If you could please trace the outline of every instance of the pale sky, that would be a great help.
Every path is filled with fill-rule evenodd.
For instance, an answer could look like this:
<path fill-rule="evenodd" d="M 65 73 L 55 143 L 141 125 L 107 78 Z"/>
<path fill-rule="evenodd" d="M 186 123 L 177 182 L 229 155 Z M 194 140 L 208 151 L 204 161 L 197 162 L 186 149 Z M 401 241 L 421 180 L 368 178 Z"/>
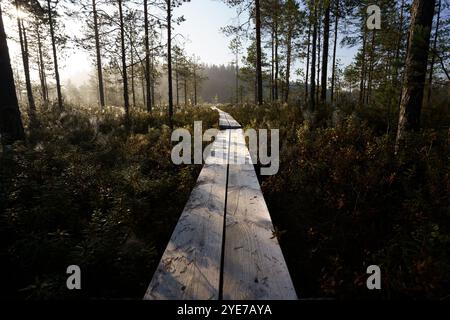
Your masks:
<path fill-rule="evenodd" d="M 174 9 L 174 17 L 184 16 L 186 20 L 180 25 L 175 26 L 174 35 L 177 35 L 174 42 L 184 43 L 186 51 L 189 55 L 195 55 L 199 57 L 202 62 L 210 64 L 229 64 L 234 58 L 228 49 L 229 39 L 221 33 L 220 28 L 230 24 L 234 24 L 236 16 L 236 9 L 227 7 L 221 0 L 192 0 L 179 7 Z M 81 84 L 89 79 L 89 75 L 93 70 L 91 63 L 92 59 L 87 53 L 80 50 L 68 49 L 65 53 L 66 57 L 60 59 L 60 72 L 63 83 L 70 79 L 75 84 Z M 344 65 L 349 64 L 353 58 L 355 49 L 338 49 L 338 56 Z M 67 19 L 65 23 L 66 32 L 71 35 L 77 34 L 81 23 L 73 22 Z M 12 57 L 20 57 L 20 49 L 16 42 L 9 41 L 10 53 Z M 7 17 L 4 17 L 7 33 L 16 32 L 14 22 L 10 21 Z M 298 61 L 294 65 L 292 76 L 295 80 L 295 69 L 302 68 L 303 63 Z M 240 21 L 244 21 L 247 17 L 243 16 Z M 14 26 L 12 31 L 11 26 Z"/>
<path fill-rule="evenodd" d="M 234 59 L 228 48 L 229 39 L 220 32 L 220 28 L 233 23 L 236 16 L 236 9 L 227 7 L 223 2 L 215 0 L 191 0 L 191 2 L 185 3 L 180 7 L 175 9 L 174 13 L 177 17 L 183 15 L 187 20 L 180 25 L 175 27 L 176 32 L 185 35 L 186 45 L 186 52 L 200 56 L 202 61 L 209 64 L 226 64 L 230 62 Z"/>
<path fill-rule="evenodd" d="M 199 56 L 202 62 L 210 64 L 227 64 L 233 60 L 233 56 L 230 52 L 228 48 L 229 39 L 220 32 L 220 28 L 232 23 L 236 14 L 235 9 L 227 7 L 223 2 L 214 0 L 193 0 L 182 5 L 183 6 L 174 9 L 174 17 L 184 16 L 186 21 L 179 25 L 174 25 L 174 42 L 180 43 L 185 45 L 185 49 L 188 55 L 194 55 Z M 90 63 L 91 59 L 87 53 L 78 51 L 69 58 L 62 73 L 62 78 L 65 79 L 71 77 L 75 80 L 80 78 L 80 74 L 88 74 L 92 69 Z"/>

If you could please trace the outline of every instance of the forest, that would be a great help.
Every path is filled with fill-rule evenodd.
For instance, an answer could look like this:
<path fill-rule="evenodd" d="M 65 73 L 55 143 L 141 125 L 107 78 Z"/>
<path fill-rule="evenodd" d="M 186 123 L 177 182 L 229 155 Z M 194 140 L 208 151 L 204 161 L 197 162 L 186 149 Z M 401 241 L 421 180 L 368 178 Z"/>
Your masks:
<path fill-rule="evenodd" d="M 173 131 L 180 127 L 194 133 L 194 121 L 202 121 L 203 132 L 210 128 L 222 129 L 215 107 L 228 113 L 245 129 L 279 129 L 279 172 L 271 176 L 259 174 L 265 164 L 257 160 L 254 167 L 273 225 L 273 236 L 279 243 L 299 299 L 450 300 L 450 212 L 449 208 L 450 142 L 450 1 L 444 0 L 0 0 L 0 300 L 142 299 L 204 166 L 172 163 Z M 218 11 L 231 16 L 228 23 L 216 28 L 217 37 L 226 39 L 228 60 L 212 62 L 209 39 L 197 38 L 182 10 L 211 1 Z M 82 271 L 82 290 L 67 290 L 67 266 L 78 265 Z M 367 269 L 372 264 L 381 268 L 381 290 L 367 290 Z M 200 53 L 192 49 L 188 36 L 205 48 Z M 82 70 L 82 78 L 66 76 L 67 70 Z M 70 64 L 70 56 L 84 54 L 78 65 Z M 203 17 L 213 13 L 195 9 L 195 16 Z"/>

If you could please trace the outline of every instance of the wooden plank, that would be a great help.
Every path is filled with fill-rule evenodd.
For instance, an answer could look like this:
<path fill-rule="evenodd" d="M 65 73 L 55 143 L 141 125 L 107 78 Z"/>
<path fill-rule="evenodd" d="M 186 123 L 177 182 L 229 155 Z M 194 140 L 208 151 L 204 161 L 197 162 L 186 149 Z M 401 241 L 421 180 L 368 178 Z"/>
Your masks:
<path fill-rule="evenodd" d="M 224 217 L 223 216 L 225 204 L 227 166 L 220 155 L 228 154 L 227 145 L 221 142 L 227 141 L 228 132 L 220 132 L 213 146 L 214 156 L 209 157 L 200 174 L 197 182 L 186 205 L 145 295 L 143 300 L 167 299 L 174 300 L 199 300 L 218 299 L 221 263 L 222 242 Z"/>
<path fill-rule="evenodd" d="M 229 124 L 227 120 L 228 119 L 223 118 L 225 119 L 220 118 L 222 119 L 219 119 L 219 128 L 222 129 L 227 129 L 229 128 Z"/>
<path fill-rule="evenodd" d="M 144 299 L 218 299 L 221 271 L 223 278 L 222 299 L 297 299 L 293 285 L 277 239 L 273 235 L 273 225 L 256 176 L 245 141 L 242 129 L 223 130 L 217 135 L 212 150 L 212 155 L 207 159 L 175 230 L 145 295 Z M 232 117 L 217 108 L 219 118 L 224 127 L 231 127 L 239 125 Z M 227 205 L 225 235 L 223 234 L 225 201 Z M 224 160 L 229 158 L 231 162 L 229 166 Z M 221 269 L 221 257 L 223 253 L 223 269 Z"/>
<path fill-rule="evenodd" d="M 228 300 L 258 300 L 271 299 L 296 300 L 297 296 L 279 244 L 273 233 L 273 227 L 269 212 L 263 197 L 253 164 L 230 164 L 229 172 L 226 220 L 223 285 L 223 299 Z M 246 145 L 241 129 L 233 130 L 232 143 L 235 139 L 238 146 Z M 244 152 L 243 156 L 246 160 L 250 158 L 247 148 L 237 147 L 238 152 Z"/>
<path fill-rule="evenodd" d="M 228 114 L 226 114 L 226 115 L 228 122 L 229 127 L 227 128 L 231 129 L 234 129 L 241 128 L 241 125 L 232 117 Z"/>
<path fill-rule="evenodd" d="M 223 110 L 218 109 L 215 107 L 211 108 L 219 112 L 219 127 L 222 129 L 232 129 L 241 128 L 241 125 L 227 113 L 222 111 Z"/>
<path fill-rule="evenodd" d="M 229 123 L 228 118 L 226 113 L 220 110 L 218 110 L 219 114 L 219 128 L 224 129 L 228 129 L 229 127 Z"/>

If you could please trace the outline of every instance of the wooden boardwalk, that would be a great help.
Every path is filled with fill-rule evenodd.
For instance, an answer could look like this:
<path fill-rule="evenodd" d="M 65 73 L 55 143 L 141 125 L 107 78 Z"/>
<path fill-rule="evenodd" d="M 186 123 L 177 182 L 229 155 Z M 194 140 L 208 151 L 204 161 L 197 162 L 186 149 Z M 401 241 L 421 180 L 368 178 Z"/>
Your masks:
<path fill-rule="evenodd" d="M 216 108 L 219 113 L 219 125 L 221 129 L 214 142 L 211 155 L 206 161 L 195 186 L 186 205 L 145 295 L 146 300 L 162 299 L 179 300 L 261 300 L 265 299 L 284 300 L 296 300 L 297 296 L 278 242 L 273 233 L 273 226 L 245 141 L 241 126 L 228 114 Z"/>

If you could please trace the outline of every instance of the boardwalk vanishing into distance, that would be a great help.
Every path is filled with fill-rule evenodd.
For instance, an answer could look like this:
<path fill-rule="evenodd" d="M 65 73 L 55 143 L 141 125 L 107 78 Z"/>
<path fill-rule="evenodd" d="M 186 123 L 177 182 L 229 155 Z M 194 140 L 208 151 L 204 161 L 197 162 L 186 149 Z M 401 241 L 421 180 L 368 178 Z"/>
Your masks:
<path fill-rule="evenodd" d="M 144 297 L 145 300 L 218 300 L 264 300 L 268 299 L 281 300 L 296 300 L 297 296 L 278 241 L 274 235 L 272 222 L 250 156 L 240 124 L 228 114 L 216 108 L 219 113 L 219 125 L 221 130 L 216 137 L 210 157 L 206 161 L 167 247 Z M 230 156 L 240 157 L 246 160 L 243 164 L 230 161 Z"/>

